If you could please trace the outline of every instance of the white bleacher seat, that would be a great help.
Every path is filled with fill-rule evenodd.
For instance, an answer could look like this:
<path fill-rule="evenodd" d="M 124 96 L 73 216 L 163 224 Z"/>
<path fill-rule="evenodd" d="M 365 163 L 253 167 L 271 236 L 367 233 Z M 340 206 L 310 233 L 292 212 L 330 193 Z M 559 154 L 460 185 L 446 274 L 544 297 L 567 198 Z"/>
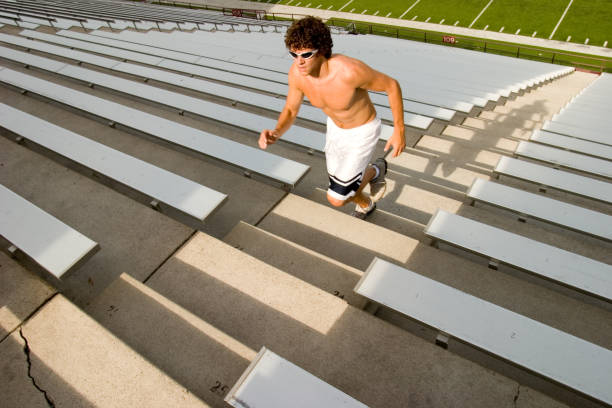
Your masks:
<path fill-rule="evenodd" d="M 526 317 L 386 261 L 375 258 L 370 265 L 355 288 L 356 292 L 380 304 L 395 310 L 472 346 L 517 365 L 605 404 L 612 404 L 612 351 Z"/>
<path fill-rule="evenodd" d="M 245 86 L 270 92 L 285 95 L 288 89 L 287 85 L 256 78 L 246 75 L 232 73 L 174 60 L 160 58 L 159 61 L 150 59 L 156 57 L 131 51 L 119 50 L 122 58 L 128 58 L 145 64 L 149 64 L 178 71 L 235 84 L 238 83 Z M 53 42 L 67 46 L 76 47 L 86 50 L 113 56 L 112 47 L 90 43 L 84 41 L 67 38 L 31 31 L 24 30 L 21 34 L 30 37 Z M 404 121 L 406 126 L 419 130 L 427 131 L 433 123 L 432 118 L 405 112 Z M 381 118 L 391 121 L 393 120 L 390 108 L 380 106 L 377 110 Z M 45 46 L 32 44 L 31 47 L 45 51 Z M 7 42 L 13 42 L 8 36 L 3 36 L 0 40 Z M 139 58 L 140 54 L 144 58 Z"/>
<path fill-rule="evenodd" d="M 602 181 L 568 172 L 524 161 L 502 156 L 499 161 L 494 170 L 494 174 L 507 176 L 534 183 L 539 185 L 544 188 L 551 187 L 559 190 L 605 202 L 612 203 L 612 183 Z"/>
<path fill-rule="evenodd" d="M 59 102 L 77 109 L 138 131 L 142 133 L 214 158 L 283 184 L 288 187 L 294 187 L 310 168 L 306 165 L 274 155 L 270 153 L 248 146 L 199 130 L 116 103 L 5 68 L 0 70 L 0 81 Z"/>
<path fill-rule="evenodd" d="M 58 279 L 71 270 L 77 267 L 100 249 L 98 244 L 56 218 L 42 210 L 17 194 L 0 184 L 0 235 L 47 271 Z"/>
<path fill-rule="evenodd" d="M 529 140 L 535 142 L 555 147 L 604 159 L 612 160 L 612 145 L 605 145 L 600 143 L 592 142 L 558 134 L 542 130 L 536 130 L 531 135 Z"/>
<path fill-rule="evenodd" d="M 24 112 L 0 103 L 0 126 L 57 154 L 109 178 L 123 185 L 130 187 L 163 204 L 173 208 L 202 222 L 225 201 L 226 195 L 113 149 Z"/>
<path fill-rule="evenodd" d="M 199 61 L 204 65 L 213 64 L 205 55 L 215 54 L 215 58 L 221 58 L 233 62 L 238 51 L 216 45 L 196 43 L 195 35 L 190 36 L 186 33 L 174 33 L 180 40 L 173 40 L 169 35 L 153 32 L 148 35 L 140 33 L 130 32 L 110 33 L 106 31 L 93 31 L 92 35 L 115 39 L 173 50 L 179 50 L 186 53 L 203 56 L 207 61 Z M 434 105 L 469 114 L 473 113 L 475 108 L 473 104 L 461 101 L 453 101 L 445 95 L 440 95 L 429 92 L 421 93 L 415 89 L 411 89 L 410 95 L 404 95 L 404 99 L 412 98 L 406 102 L 415 103 L 415 99 L 422 98 L 426 102 Z M 285 73 L 288 69 L 290 62 L 267 56 L 263 56 L 247 51 L 239 51 L 241 64 L 268 70 L 278 70 L 286 66 Z M 371 94 L 373 102 L 383 106 L 389 106 L 385 95 Z M 414 113 L 432 116 L 426 112 L 414 112 Z M 283 82 L 286 82 L 286 72 L 284 78 Z M 263 61 L 271 61 L 266 63 Z"/>
<path fill-rule="evenodd" d="M 552 132 L 585 140 L 610 145 L 612 145 L 612 136 L 606 131 L 600 131 L 567 124 L 548 121 L 545 121 L 542 127 L 542 130 L 546 130 Z"/>
<path fill-rule="evenodd" d="M 524 216 L 530 217 L 608 240 L 612 240 L 612 216 L 594 211 L 539 195 L 482 179 L 476 178 L 466 194 L 468 198 L 510 210 Z"/>
<path fill-rule="evenodd" d="M 612 266 L 574 253 L 570 252 L 454 214 L 439 209 L 431 218 L 425 230 L 425 234 L 434 240 L 448 243 L 452 245 L 481 255 L 494 261 L 503 263 L 543 278 L 608 301 L 612 301 Z"/>
<path fill-rule="evenodd" d="M 586 173 L 605 177 L 612 178 L 612 163 L 608 160 L 594 158 L 589 156 L 535 143 L 525 141 L 521 141 L 514 152 L 517 156 L 530 158 Z"/>
<path fill-rule="evenodd" d="M 34 30 L 38 28 L 40 24 L 36 24 L 19 20 L 15 20 L 10 18 L 6 18 L 0 17 L 0 23 L 7 24 L 5 25 L 10 25 Z"/>
<path fill-rule="evenodd" d="M 295 408 L 334 408 L 339 407 L 354 408 L 368 408 L 365 405 L 299 367 L 267 349 L 264 346 L 225 398 L 226 403 L 237 408 L 253 407 L 282 408 L 290 407 Z"/>
<path fill-rule="evenodd" d="M 241 127 L 259 133 L 262 129 L 275 127 L 276 120 L 209 102 L 196 98 L 173 92 L 87 69 L 4 47 L 0 47 L 0 54 L 3 58 L 23 63 L 29 66 L 49 71 L 91 84 L 101 86 L 118 92 L 127 94 L 198 115 Z M 325 134 L 295 125 L 281 139 L 323 153 L 325 145 Z M 282 101 L 263 95 L 255 94 L 253 103 L 263 100 L 267 102 L 277 102 L 275 107 L 280 111 L 284 105 Z M 131 64 L 131 70 L 136 74 L 142 74 L 143 67 Z M 211 83 L 213 90 L 208 89 L 209 93 L 215 93 L 213 88 L 228 88 L 223 86 Z M 165 77 L 175 75 L 161 70 L 156 70 Z M 197 79 L 182 77 L 186 81 L 198 81 Z M 234 90 L 238 97 L 243 97 L 238 90 Z M 306 105 L 304 111 L 315 109 Z M 385 141 L 390 136 L 387 130 Z M 322 114 L 324 118 L 318 121 L 323 122 L 326 117 Z M 126 63 L 120 63 L 125 67 Z"/>

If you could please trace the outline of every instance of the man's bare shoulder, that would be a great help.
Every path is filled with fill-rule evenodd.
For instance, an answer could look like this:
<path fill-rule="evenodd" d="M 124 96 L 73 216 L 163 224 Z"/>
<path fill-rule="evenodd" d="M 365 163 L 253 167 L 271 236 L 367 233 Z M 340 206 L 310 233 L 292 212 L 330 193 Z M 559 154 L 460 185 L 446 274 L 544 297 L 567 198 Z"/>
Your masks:
<path fill-rule="evenodd" d="M 362 61 L 358 59 L 341 54 L 333 54 L 329 60 L 330 64 L 330 70 L 342 74 L 343 77 L 347 79 L 358 80 L 371 71 L 370 67 Z"/>

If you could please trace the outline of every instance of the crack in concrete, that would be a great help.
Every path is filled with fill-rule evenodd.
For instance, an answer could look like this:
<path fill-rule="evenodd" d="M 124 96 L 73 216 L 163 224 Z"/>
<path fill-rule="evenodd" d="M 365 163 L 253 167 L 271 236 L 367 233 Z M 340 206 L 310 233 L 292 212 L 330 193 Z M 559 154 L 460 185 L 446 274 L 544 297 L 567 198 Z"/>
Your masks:
<path fill-rule="evenodd" d="M 28 341 L 24 335 L 21 326 L 19 330 L 20 337 L 24 340 L 25 344 L 23 349 L 26 356 L 28 369 L 27 370 L 27 374 L 35 388 L 42 393 L 46 401 L 51 408 L 55 408 L 55 405 L 53 401 L 49 396 L 46 391 L 39 387 L 36 382 L 31 373 L 32 361 L 31 363 L 30 353 L 31 349 L 30 349 Z"/>
<path fill-rule="evenodd" d="M 517 384 L 517 390 L 515 395 L 513 399 L 513 403 L 515 408 L 517 405 L 517 400 L 519 399 L 520 395 L 520 391 L 521 385 L 519 384 Z"/>

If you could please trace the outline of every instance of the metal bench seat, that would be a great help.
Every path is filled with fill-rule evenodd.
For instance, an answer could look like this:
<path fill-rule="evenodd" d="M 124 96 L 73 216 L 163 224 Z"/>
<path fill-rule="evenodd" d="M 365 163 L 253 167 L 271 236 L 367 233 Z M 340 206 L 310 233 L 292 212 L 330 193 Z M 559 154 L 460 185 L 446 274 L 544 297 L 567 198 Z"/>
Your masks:
<path fill-rule="evenodd" d="M 425 235 L 436 241 L 444 242 L 483 256 L 496 263 L 503 263 L 527 272 L 535 276 L 549 280 L 578 291 L 604 300 L 612 303 L 612 266 L 553 246 L 476 221 L 441 210 L 437 210 L 430 220 L 425 229 Z"/>
<path fill-rule="evenodd" d="M 8 248 L 12 252 L 17 248 L 42 268 L 58 279 L 62 278 L 63 275 L 79 266 L 99 250 L 99 245 L 95 242 L 20 196 L 4 186 L 0 184 L 0 235 L 15 248 Z"/>
<path fill-rule="evenodd" d="M 306 165 L 196 129 L 110 101 L 18 72 L 5 68 L 0 70 L 0 81 L 13 86 L 61 103 L 81 111 L 127 127 L 136 131 L 221 161 L 278 182 L 287 187 L 292 188 L 299 182 L 309 169 Z"/>
<path fill-rule="evenodd" d="M 612 365 L 612 351 L 466 293 L 389 262 L 375 258 L 370 265 L 355 288 L 356 292 L 379 304 L 386 306 L 439 331 L 446 337 L 452 337 L 470 345 L 537 374 L 605 404 L 612 404 L 612 375 L 610 369 Z"/>
<path fill-rule="evenodd" d="M 482 179 L 476 178 L 466 194 L 469 199 L 489 204 L 518 213 L 521 218 L 530 217 L 576 231 L 582 232 L 605 240 L 612 241 L 612 216 L 543 196 Z"/>
<path fill-rule="evenodd" d="M 525 157 L 540 161 L 590 174 L 610 178 L 612 178 L 612 162 L 608 160 L 595 158 L 581 154 L 568 151 L 553 147 L 526 141 L 521 141 L 515 151 L 516 156 Z"/>
<path fill-rule="evenodd" d="M 228 404 L 236 408 L 255 407 L 278 408 L 292 407 L 299 408 L 315 407 L 326 408 L 344 407 L 349 408 L 367 408 L 367 406 L 299 367 L 274 353 L 263 346 L 257 355 L 224 399 Z"/>
<path fill-rule="evenodd" d="M 224 202 L 227 196 L 190 180 L 128 155 L 12 107 L 0 103 L 0 126 L 67 159 L 123 185 L 135 190 L 160 203 L 160 207 L 168 206 L 201 222 L 205 220 L 212 212 Z"/>
<path fill-rule="evenodd" d="M 546 130 L 552 132 L 585 140 L 604 144 L 608 145 L 612 145 L 612 136 L 605 130 L 595 130 L 568 124 L 560 123 L 553 121 L 545 121 L 542 127 L 542 130 Z"/>
<path fill-rule="evenodd" d="M 560 148 L 570 151 L 584 154 L 603 159 L 612 160 L 612 145 L 606 145 L 575 138 L 542 130 L 536 130 L 531 135 L 529 140 L 535 142 Z"/>
<path fill-rule="evenodd" d="M 67 46 L 111 56 L 117 54 L 122 58 L 145 64 L 151 65 L 222 81 L 233 84 L 237 84 L 277 94 L 287 94 L 288 85 L 249 76 L 223 71 L 194 64 L 153 56 L 132 51 L 120 50 L 113 52 L 115 48 L 90 42 L 32 31 L 24 30 L 21 35 Z M 418 131 L 420 130 L 427 131 L 433 122 L 432 118 L 405 112 L 404 117 L 405 125 Z M 389 121 L 393 120 L 390 108 L 380 107 L 378 111 L 381 118 Z M 5 37 L 6 41 L 11 41 Z"/>
<path fill-rule="evenodd" d="M 503 175 L 534 183 L 540 186 L 541 189 L 552 188 L 585 197 L 608 203 L 612 203 L 612 183 L 591 178 L 525 161 L 512 158 L 506 156 L 502 156 L 493 171 L 498 176 Z"/>

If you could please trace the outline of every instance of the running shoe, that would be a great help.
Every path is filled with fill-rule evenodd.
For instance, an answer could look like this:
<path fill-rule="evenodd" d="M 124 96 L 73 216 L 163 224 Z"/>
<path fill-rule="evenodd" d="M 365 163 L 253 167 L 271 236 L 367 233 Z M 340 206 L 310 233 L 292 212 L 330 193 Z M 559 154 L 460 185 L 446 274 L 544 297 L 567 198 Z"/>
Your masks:
<path fill-rule="evenodd" d="M 384 196 L 386 189 L 386 183 L 385 176 L 387 173 L 387 161 L 383 158 L 378 158 L 371 164 L 379 169 L 379 175 L 371 180 L 369 183 L 370 185 L 370 195 L 373 202 L 377 202 Z"/>

